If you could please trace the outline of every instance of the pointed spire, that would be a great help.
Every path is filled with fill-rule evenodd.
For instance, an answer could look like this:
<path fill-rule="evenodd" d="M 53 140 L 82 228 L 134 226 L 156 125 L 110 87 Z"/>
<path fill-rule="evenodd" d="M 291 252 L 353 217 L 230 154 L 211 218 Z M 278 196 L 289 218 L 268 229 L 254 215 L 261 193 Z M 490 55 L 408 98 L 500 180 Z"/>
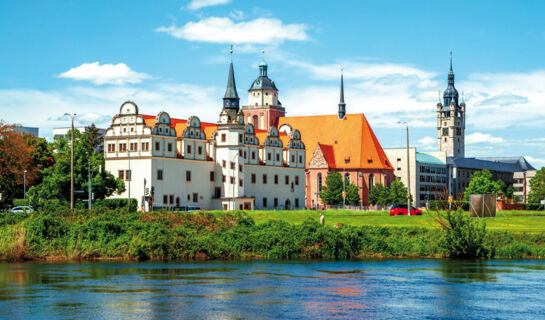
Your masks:
<path fill-rule="evenodd" d="M 452 51 L 450 51 L 450 72 L 453 72 L 452 61 Z"/>
<path fill-rule="evenodd" d="M 229 70 L 227 86 L 226 91 L 224 97 L 224 99 L 239 99 L 238 93 L 237 93 L 233 66 L 232 57 L 233 49 L 232 51 L 232 46 L 231 44 L 230 55 L 231 59 L 230 60 L 230 66 Z"/>
<path fill-rule="evenodd" d="M 343 119 L 345 117 L 346 113 L 346 105 L 344 99 L 344 88 L 343 73 L 343 69 L 341 69 L 341 75 L 340 94 L 340 101 L 338 105 L 338 113 L 339 119 Z"/>
<path fill-rule="evenodd" d="M 438 99 L 437 106 L 442 106 L 441 97 L 441 93 L 442 92 L 438 91 Z"/>

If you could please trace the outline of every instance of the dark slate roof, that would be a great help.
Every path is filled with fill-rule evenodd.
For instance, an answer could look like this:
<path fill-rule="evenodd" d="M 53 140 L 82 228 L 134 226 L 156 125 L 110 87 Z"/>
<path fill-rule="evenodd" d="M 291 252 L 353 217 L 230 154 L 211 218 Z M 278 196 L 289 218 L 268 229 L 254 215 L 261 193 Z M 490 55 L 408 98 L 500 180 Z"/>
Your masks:
<path fill-rule="evenodd" d="M 486 169 L 490 171 L 512 172 L 516 172 L 521 171 L 516 165 L 512 163 L 508 163 L 478 159 L 477 158 L 447 157 L 447 164 L 454 167 L 473 169 L 480 170 Z"/>
<path fill-rule="evenodd" d="M 278 90 L 275 85 L 274 81 L 273 81 L 269 78 L 266 76 L 259 76 L 252 84 L 251 88 L 248 90 Z"/>
<path fill-rule="evenodd" d="M 229 70 L 228 81 L 226 91 L 223 99 L 239 99 L 239 97 L 236 88 L 236 84 L 235 80 L 233 67 L 233 63 L 231 61 Z"/>
<path fill-rule="evenodd" d="M 497 162 L 506 163 L 514 165 L 518 170 L 516 171 L 520 171 L 537 170 L 522 156 L 517 156 L 513 157 L 481 157 L 477 159 Z"/>

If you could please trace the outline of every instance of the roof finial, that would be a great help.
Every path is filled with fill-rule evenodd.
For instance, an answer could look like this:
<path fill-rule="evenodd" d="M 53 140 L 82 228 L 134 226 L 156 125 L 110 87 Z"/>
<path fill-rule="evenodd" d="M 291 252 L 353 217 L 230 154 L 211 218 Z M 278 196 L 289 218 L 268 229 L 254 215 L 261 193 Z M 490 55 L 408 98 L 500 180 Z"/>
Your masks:
<path fill-rule="evenodd" d="M 452 61 L 452 51 L 450 51 L 450 72 L 453 72 Z"/>
<path fill-rule="evenodd" d="M 265 62 L 264 57 L 265 51 L 263 50 L 261 51 L 262 55 L 262 62 Z"/>
<path fill-rule="evenodd" d="M 230 52 L 229 50 L 230 54 L 230 61 L 232 64 L 232 60 L 233 48 L 233 44 L 231 44 L 230 47 Z"/>

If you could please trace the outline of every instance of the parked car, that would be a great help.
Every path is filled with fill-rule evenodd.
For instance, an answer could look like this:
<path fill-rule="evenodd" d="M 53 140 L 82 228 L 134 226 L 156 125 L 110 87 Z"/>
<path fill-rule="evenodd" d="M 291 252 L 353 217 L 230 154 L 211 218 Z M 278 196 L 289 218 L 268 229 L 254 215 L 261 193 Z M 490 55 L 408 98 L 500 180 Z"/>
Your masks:
<path fill-rule="evenodd" d="M 203 210 L 199 207 L 191 206 L 187 208 L 187 212 L 198 212 Z"/>
<path fill-rule="evenodd" d="M 33 211 L 32 207 L 28 206 L 17 206 L 19 207 L 15 207 L 10 210 L 13 213 L 22 213 L 26 212 L 28 213 L 32 213 Z"/>
<path fill-rule="evenodd" d="M 394 216 L 403 215 L 408 215 L 408 212 L 407 205 L 393 205 L 390 210 L 390 215 L 396 215 Z M 421 210 L 411 206 L 411 212 L 410 210 L 411 215 L 422 215 L 422 211 Z"/>

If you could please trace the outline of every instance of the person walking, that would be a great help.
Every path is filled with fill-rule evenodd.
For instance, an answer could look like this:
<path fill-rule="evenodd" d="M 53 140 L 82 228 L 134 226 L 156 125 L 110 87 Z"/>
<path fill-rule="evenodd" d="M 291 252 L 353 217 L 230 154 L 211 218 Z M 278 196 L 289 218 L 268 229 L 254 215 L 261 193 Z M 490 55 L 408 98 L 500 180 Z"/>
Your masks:
<path fill-rule="evenodd" d="M 320 224 L 324 225 L 325 223 L 325 218 L 323 214 L 324 213 L 320 213 Z"/>

